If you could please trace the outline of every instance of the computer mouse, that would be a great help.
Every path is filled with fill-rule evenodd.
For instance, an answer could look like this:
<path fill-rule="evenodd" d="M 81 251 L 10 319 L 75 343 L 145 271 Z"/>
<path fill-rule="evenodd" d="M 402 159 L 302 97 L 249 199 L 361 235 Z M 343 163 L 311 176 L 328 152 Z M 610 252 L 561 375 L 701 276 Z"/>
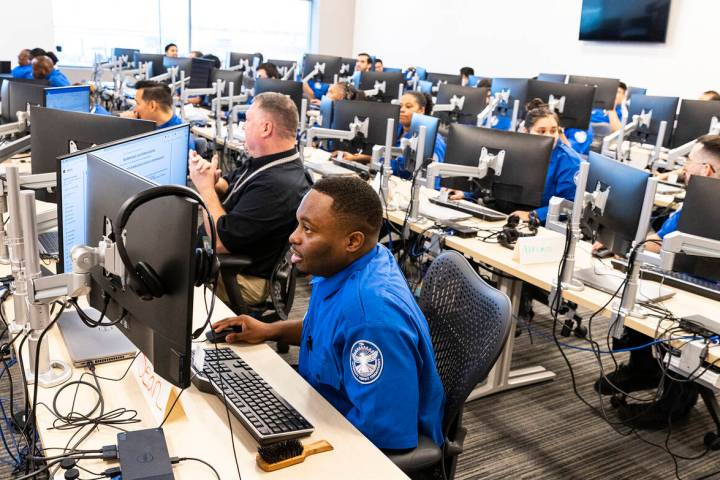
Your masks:
<path fill-rule="evenodd" d="M 213 343 L 225 343 L 227 335 L 234 333 L 238 333 L 242 332 L 242 326 L 233 326 L 224 329 L 219 332 L 215 332 L 214 330 L 210 330 L 206 332 L 206 336 L 207 340 Z"/>

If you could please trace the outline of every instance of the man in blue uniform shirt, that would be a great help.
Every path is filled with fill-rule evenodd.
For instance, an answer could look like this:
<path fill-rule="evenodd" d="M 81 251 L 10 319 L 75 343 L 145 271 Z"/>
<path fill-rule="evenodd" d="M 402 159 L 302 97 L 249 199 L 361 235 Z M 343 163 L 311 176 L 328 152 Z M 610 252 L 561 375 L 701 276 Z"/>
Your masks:
<path fill-rule="evenodd" d="M 121 117 L 155 121 L 157 130 L 183 124 L 183 120 L 174 113 L 172 94 L 168 86 L 159 82 L 148 80 L 144 80 L 136 83 L 135 106 L 132 110 L 127 111 L 120 114 Z M 195 150 L 196 146 L 192 134 L 189 137 L 189 150 Z"/>
<path fill-rule="evenodd" d="M 33 78 L 38 79 L 48 79 L 50 87 L 58 87 L 69 86 L 70 82 L 66 76 L 61 72 L 54 68 L 54 64 L 51 58 L 45 55 L 41 55 L 33 57 L 32 64 Z"/>
<path fill-rule="evenodd" d="M 32 69 L 31 58 L 31 53 L 29 49 L 22 49 L 18 55 L 18 65 L 12 69 L 11 74 L 13 78 L 29 79 L 33 79 Z"/>
<path fill-rule="evenodd" d="M 242 325 L 242 333 L 228 335 L 227 340 L 254 343 L 270 340 L 278 340 L 300 345 L 299 372 L 313 387 L 380 449 L 415 449 L 420 434 L 430 437 L 438 446 L 443 444 L 442 425 L 444 391 L 436 367 L 427 322 L 419 309 L 395 260 L 387 249 L 377 243 L 382 221 L 382 209 L 378 196 L 368 184 L 355 177 L 333 177 L 318 181 L 304 198 L 297 212 L 298 226 L 290 237 L 292 260 L 299 270 L 313 275 L 313 289 L 308 310 L 303 321 L 288 321 L 266 324 L 247 316 L 225 319 L 213 325 L 217 332 L 232 325 Z"/>

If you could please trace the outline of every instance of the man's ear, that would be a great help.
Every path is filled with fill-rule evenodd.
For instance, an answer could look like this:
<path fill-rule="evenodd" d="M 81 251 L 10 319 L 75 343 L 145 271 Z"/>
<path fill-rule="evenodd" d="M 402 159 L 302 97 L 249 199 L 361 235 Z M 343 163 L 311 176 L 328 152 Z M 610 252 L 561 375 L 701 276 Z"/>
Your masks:
<path fill-rule="evenodd" d="M 264 121 L 263 124 L 262 136 L 267 138 L 271 136 L 273 132 L 274 126 L 273 122 L 268 121 Z"/>
<path fill-rule="evenodd" d="M 365 242 L 365 233 L 358 231 L 354 231 L 346 236 L 346 251 L 349 253 L 354 253 L 361 249 Z"/>

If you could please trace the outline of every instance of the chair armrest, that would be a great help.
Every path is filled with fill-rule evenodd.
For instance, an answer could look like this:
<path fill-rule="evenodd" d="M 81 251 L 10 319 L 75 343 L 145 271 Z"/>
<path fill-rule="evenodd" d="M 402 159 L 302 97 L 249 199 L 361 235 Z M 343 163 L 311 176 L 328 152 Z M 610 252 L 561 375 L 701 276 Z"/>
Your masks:
<path fill-rule="evenodd" d="M 245 268 L 251 265 L 252 261 L 251 257 L 243 255 L 225 254 L 219 254 L 217 255 L 219 262 L 220 268 L 222 269 L 226 268 L 231 269 L 240 269 Z"/>

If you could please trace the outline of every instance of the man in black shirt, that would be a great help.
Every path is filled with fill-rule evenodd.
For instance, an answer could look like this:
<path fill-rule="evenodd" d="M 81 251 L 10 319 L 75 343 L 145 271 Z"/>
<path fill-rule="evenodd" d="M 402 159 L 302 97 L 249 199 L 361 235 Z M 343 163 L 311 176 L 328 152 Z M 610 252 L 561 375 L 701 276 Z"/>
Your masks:
<path fill-rule="evenodd" d="M 246 115 L 245 132 L 245 146 L 251 158 L 246 168 L 236 170 L 221 178 L 215 155 L 210 163 L 191 150 L 189 164 L 190 178 L 207 205 L 215 221 L 218 234 L 217 252 L 249 255 L 253 262 L 244 273 L 237 278 L 243 298 L 248 305 L 255 305 L 264 301 L 268 293 L 270 276 L 273 268 L 287 244 L 289 235 L 296 227 L 295 212 L 310 185 L 305 175 L 302 162 L 296 148 L 296 133 L 298 122 L 298 112 L 294 102 L 285 95 L 267 92 L 256 96 Z M 205 216 L 205 231 L 209 230 L 208 220 Z"/>

